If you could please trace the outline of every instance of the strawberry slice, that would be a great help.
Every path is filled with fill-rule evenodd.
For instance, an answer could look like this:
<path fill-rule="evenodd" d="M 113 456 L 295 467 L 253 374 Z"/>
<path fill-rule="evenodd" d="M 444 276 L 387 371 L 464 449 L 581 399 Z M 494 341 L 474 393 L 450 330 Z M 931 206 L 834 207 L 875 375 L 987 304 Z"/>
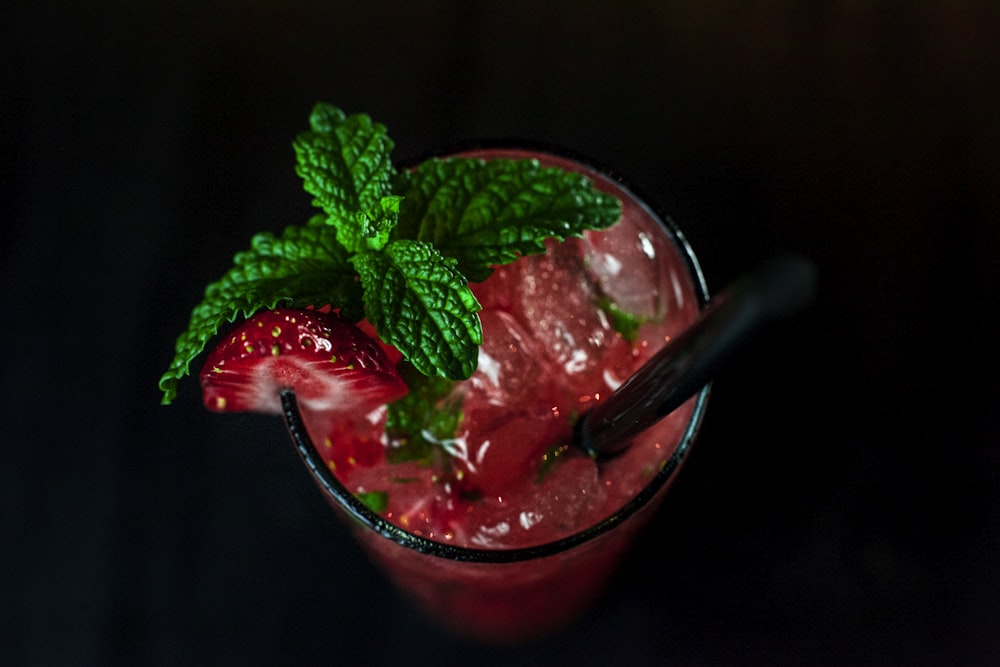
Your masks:
<path fill-rule="evenodd" d="M 363 414 L 406 393 L 407 388 L 383 349 L 375 340 L 335 313 L 306 310 L 277 309 L 259 313 L 241 324 L 210 352 L 200 375 L 204 404 L 208 409 L 219 412 L 247 411 L 276 414 L 281 412 L 279 392 L 286 387 L 294 390 L 303 409 L 333 413 Z"/>

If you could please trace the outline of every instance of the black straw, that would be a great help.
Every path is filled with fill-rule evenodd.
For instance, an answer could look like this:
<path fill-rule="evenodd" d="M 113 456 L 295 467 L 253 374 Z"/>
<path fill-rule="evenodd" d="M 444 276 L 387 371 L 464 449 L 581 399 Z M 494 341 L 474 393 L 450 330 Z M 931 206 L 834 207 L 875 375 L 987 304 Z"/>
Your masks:
<path fill-rule="evenodd" d="M 622 452 L 633 438 L 672 412 L 711 381 L 719 370 L 741 349 L 774 322 L 795 315 L 812 300 L 815 291 L 816 271 L 812 262 L 793 255 L 772 260 L 755 271 L 740 278 L 712 299 L 697 321 L 680 335 L 673 339 L 610 396 L 578 420 L 575 433 L 576 445 L 597 459 L 606 459 Z"/>

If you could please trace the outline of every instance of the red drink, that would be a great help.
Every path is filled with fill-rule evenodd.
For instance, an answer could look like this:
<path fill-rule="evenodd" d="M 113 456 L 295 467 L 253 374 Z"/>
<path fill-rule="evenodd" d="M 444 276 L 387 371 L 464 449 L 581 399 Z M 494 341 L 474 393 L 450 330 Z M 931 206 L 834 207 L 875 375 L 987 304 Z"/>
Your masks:
<path fill-rule="evenodd" d="M 304 430 L 291 401 L 285 400 L 293 438 L 332 505 L 361 522 L 356 534 L 401 588 L 444 623 L 469 635 L 500 642 L 546 633 L 570 620 L 592 600 L 636 532 L 659 502 L 695 436 L 707 398 L 707 389 L 636 439 L 621 456 L 598 463 L 569 446 L 573 420 L 628 378 L 660 347 L 694 321 L 707 297 L 697 262 L 679 232 L 659 218 L 621 183 L 582 163 L 546 153 L 517 149 L 489 149 L 461 154 L 486 159 L 528 157 L 589 176 L 598 189 L 616 195 L 622 202 L 622 220 L 612 228 L 550 246 L 547 254 L 529 257 L 498 269 L 473 289 L 481 304 L 484 338 L 477 373 L 454 388 L 441 409 L 461 408 L 454 437 L 435 439 L 432 460 L 392 462 L 414 444 L 385 435 L 385 409 L 359 418 L 354 429 L 331 425 L 322 415 L 305 414 Z"/>

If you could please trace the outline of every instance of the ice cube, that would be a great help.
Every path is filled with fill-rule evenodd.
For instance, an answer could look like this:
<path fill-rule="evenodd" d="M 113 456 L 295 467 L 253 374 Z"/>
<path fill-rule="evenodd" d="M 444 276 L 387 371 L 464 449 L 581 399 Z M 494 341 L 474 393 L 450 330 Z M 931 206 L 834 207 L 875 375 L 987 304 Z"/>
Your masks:
<path fill-rule="evenodd" d="M 551 246 L 547 254 L 522 260 L 531 264 L 524 268 L 519 290 L 513 297 L 511 312 L 556 366 L 560 374 L 571 376 L 592 373 L 600 363 L 602 351 L 615 342 L 617 335 L 600 306 L 600 297 L 584 269 L 584 258 L 579 239 L 571 239 L 561 244 Z"/>
<path fill-rule="evenodd" d="M 492 548 L 515 548 L 539 544 L 559 539 L 585 527 L 606 502 L 606 495 L 598 475 L 596 464 L 587 457 L 573 452 L 559 461 L 535 483 L 521 486 L 514 493 L 497 498 L 487 498 L 476 503 L 468 516 L 469 524 L 479 526 L 469 540 L 477 546 Z"/>
<path fill-rule="evenodd" d="M 456 457 L 455 463 L 463 471 L 461 484 L 468 490 L 490 497 L 502 497 L 507 490 L 537 475 L 546 451 L 567 440 L 570 434 L 570 422 L 557 411 L 551 410 L 546 403 L 533 410 L 520 410 L 512 414 L 499 415 L 492 409 L 467 412 L 462 427 L 463 455 Z"/>
<path fill-rule="evenodd" d="M 613 302 L 620 310 L 643 320 L 662 319 L 670 283 L 663 274 L 667 255 L 672 249 L 664 235 L 654 235 L 646 230 L 629 225 L 619 225 L 602 232 L 587 232 L 582 246 L 587 270 L 599 286 L 601 293 Z"/>
<path fill-rule="evenodd" d="M 519 292 L 521 288 L 520 283 L 522 279 L 521 262 L 516 262 L 511 264 L 495 267 L 492 273 L 486 281 L 471 284 L 470 287 L 484 310 L 496 309 L 510 311 L 513 295 Z"/>
<path fill-rule="evenodd" d="M 481 408 L 483 404 L 506 408 L 530 405 L 542 394 L 550 393 L 550 374 L 542 348 L 531 337 L 527 331 L 508 313 L 498 310 L 484 310 L 480 315 L 485 340 L 479 349 L 479 362 L 477 370 L 469 381 L 464 405 L 470 410 Z"/>
<path fill-rule="evenodd" d="M 536 485 L 531 501 L 526 505 L 538 517 L 528 530 L 538 530 L 542 525 L 546 526 L 545 531 L 561 535 L 568 534 L 586 527 L 580 524 L 583 517 L 592 516 L 595 509 L 604 503 L 605 495 L 596 464 L 589 457 L 573 454 L 558 462 L 544 476 L 540 484 Z"/>

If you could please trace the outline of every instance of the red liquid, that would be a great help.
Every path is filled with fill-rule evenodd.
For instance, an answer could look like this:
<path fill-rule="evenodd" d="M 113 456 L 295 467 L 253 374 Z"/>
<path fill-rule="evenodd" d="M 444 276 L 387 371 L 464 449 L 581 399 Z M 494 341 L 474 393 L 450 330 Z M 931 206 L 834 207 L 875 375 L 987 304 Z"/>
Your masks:
<path fill-rule="evenodd" d="M 683 330 L 699 313 L 699 293 L 684 251 L 647 207 L 616 182 L 574 161 L 527 151 L 492 150 L 469 154 L 486 159 L 535 157 L 543 163 L 586 174 L 603 190 L 622 200 L 622 220 L 611 229 L 550 246 L 547 255 L 527 258 L 496 270 L 488 280 L 472 287 L 481 303 L 484 338 L 477 373 L 454 390 L 453 399 L 461 401 L 462 419 L 455 437 L 438 443 L 453 456 L 438 456 L 437 463 L 388 463 L 385 449 L 400 445 L 383 435 L 385 410 L 368 415 L 355 432 L 329 425 L 321 416 L 306 416 L 308 430 L 326 464 L 353 494 L 378 493 L 388 504 L 378 514 L 413 534 L 446 544 L 473 549 L 517 549 L 548 544 L 580 533 L 609 518 L 650 484 L 658 490 L 642 508 L 621 523 L 572 548 L 513 563 L 475 562 L 420 553 L 361 527 L 358 536 L 398 585 L 441 621 L 467 634 L 495 641 L 515 640 L 548 632 L 570 620 L 593 599 L 634 534 L 660 500 L 672 476 L 660 473 L 682 442 L 687 447 L 702 413 L 693 399 L 637 439 L 624 454 L 600 465 L 568 446 L 573 418 L 613 391 L 671 337 Z M 616 325 L 617 311 L 627 312 L 638 330 Z"/>

